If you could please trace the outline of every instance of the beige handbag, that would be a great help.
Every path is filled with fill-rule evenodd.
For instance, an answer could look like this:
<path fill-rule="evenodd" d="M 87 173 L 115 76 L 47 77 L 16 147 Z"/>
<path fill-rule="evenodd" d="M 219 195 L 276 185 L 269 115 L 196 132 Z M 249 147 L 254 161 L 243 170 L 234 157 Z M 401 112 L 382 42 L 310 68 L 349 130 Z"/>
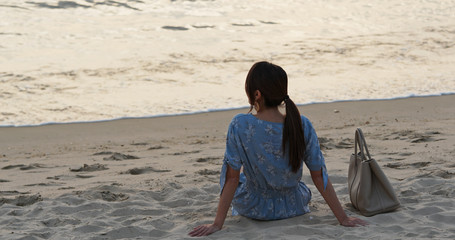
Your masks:
<path fill-rule="evenodd" d="M 400 204 L 390 183 L 378 164 L 376 160 L 372 159 L 368 150 L 366 142 L 361 129 L 357 128 L 355 135 L 355 150 L 350 159 L 348 174 L 348 189 L 351 201 L 354 207 L 359 210 L 362 215 L 367 216 L 372 216 L 380 213 L 392 211 L 398 208 Z M 357 152 L 357 145 L 360 149 L 360 152 Z M 366 151 L 366 157 L 364 150 Z"/>

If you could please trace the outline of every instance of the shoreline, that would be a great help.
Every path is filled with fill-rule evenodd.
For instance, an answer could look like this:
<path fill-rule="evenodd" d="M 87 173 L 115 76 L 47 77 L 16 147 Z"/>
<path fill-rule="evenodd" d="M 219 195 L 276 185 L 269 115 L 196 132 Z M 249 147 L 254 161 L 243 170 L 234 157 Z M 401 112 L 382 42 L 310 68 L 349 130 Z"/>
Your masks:
<path fill-rule="evenodd" d="M 36 124 L 12 125 L 0 125 L 0 129 L 14 127 L 18 128 L 25 127 L 36 127 L 50 125 L 75 124 L 84 124 L 115 121 L 122 120 L 149 119 L 167 117 L 174 117 L 207 113 L 229 111 L 235 111 L 250 108 L 247 106 L 241 106 L 239 107 L 228 108 L 214 109 L 210 109 L 192 112 L 186 112 L 174 114 L 166 114 L 150 115 L 134 117 L 120 117 L 116 118 L 108 119 L 81 121 L 57 122 L 47 122 Z M 419 95 L 414 94 L 406 96 L 386 98 L 372 99 L 359 99 L 339 100 L 323 102 L 309 102 L 307 103 L 295 104 L 299 107 L 303 107 L 308 105 L 319 104 L 342 103 L 346 102 L 373 101 L 387 101 L 412 98 L 416 98 L 437 97 L 442 96 L 455 95 L 455 92 L 444 92 L 439 94 Z"/>
<path fill-rule="evenodd" d="M 219 194 L 219 174 L 224 152 L 225 136 L 229 122 L 237 113 L 246 113 L 247 109 L 232 110 L 177 116 L 137 119 L 127 119 L 102 122 L 47 125 L 41 126 L 0 128 L 0 173 L 0 221 L 4 227 L 0 231 L 0 238 L 17 239 L 27 236 L 37 239 L 44 238 L 54 239 L 79 237 L 96 239 L 113 238 L 185 239 L 190 227 L 213 221 Z M 455 195 L 455 163 L 453 158 L 455 146 L 455 95 L 388 100 L 324 103 L 299 106 L 299 110 L 312 121 L 319 138 L 331 181 L 348 215 L 358 215 L 350 205 L 346 181 L 349 157 L 353 150 L 354 131 L 358 127 L 363 129 L 372 158 L 378 161 L 394 187 L 403 206 L 397 211 L 365 218 L 371 225 L 367 227 L 348 229 L 340 226 L 313 185 L 308 172 L 304 169 L 303 180 L 313 192 L 309 214 L 285 220 L 266 222 L 256 221 L 241 217 L 228 216 L 224 229 L 208 238 L 225 239 L 243 238 L 260 239 L 315 237 L 330 239 L 337 238 L 455 238 L 455 228 L 449 223 L 454 221 L 455 205 L 452 200 Z"/>

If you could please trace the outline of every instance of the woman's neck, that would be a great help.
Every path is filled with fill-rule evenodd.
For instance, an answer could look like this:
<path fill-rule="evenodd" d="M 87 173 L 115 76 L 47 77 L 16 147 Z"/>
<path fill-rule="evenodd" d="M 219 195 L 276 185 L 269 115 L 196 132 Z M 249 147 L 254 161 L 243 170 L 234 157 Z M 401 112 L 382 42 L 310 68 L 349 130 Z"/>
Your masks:
<path fill-rule="evenodd" d="M 280 112 L 278 108 L 279 107 L 269 107 L 271 108 L 266 108 L 262 109 L 258 112 L 255 114 L 256 118 L 266 121 L 279 123 L 283 123 L 285 118 L 285 115 Z"/>

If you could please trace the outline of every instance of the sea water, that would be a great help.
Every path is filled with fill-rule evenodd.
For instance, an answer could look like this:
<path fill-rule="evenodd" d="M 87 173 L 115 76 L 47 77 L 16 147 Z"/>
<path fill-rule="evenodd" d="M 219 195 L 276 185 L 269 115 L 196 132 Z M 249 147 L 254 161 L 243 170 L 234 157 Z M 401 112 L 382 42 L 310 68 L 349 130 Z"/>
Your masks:
<path fill-rule="evenodd" d="M 435 1 L 417 0 L 395 1 L 317 0 L 310 1 L 234 0 L 192 1 L 176 0 L 172 1 L 118 0 L 29 1 L 3 0 L 0 4 L 0 126 L 16 126 L 87 121 L 98 121 L 121 118 L 182 114 L 243 107 L 249 105 L 243 88 L 247 72 L 254 62 L 266 60 L 282 66 L 289 75 L 289 96 L 298 104 L 346 100 L 383 99 L 413 96 L 438 95 L 455 92 L 455 1 Z"/>

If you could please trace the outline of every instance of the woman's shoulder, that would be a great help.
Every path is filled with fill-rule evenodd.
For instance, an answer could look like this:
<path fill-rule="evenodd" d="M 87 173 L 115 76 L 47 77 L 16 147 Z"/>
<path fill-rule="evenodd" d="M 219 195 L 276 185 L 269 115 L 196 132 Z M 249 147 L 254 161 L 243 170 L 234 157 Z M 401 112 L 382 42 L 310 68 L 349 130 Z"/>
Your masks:
<path fill-rule="evenodd" d="M 230 126 L 236 128 L 246 125 L 250 120 L 251 114 L 240 113 L 240 114 L 235 115 L 231 121 Z"/>
<path fill-rule="evenodd" d="M 241 120 L 249 118 L 251 115 L 250 113 L 240 113 L 236 115 L 235 115 L 233 119 L 234 120 Z"/>
<path fill-rule="evenodd" d="M 235 121 L 245 123 L 249 123 L 260 122 L 260 120 L 255 117 L 252 113 L 242 113 L 235 115 L 232 121 Z"/>
<path fill-rule="evenodd" d="M 261 120 L 259 120 L 250 113 L 240 113 L 236 115 L 232 118 L 231 125 L 235 125 L 238 126 L 239 124 L 242 125 L 249 123 L 256 122 L 261 122 Z M 311 122 L 306 116 L 302 115 L 301 116 L 302 124 L 304 128 L 312 127 L 312 123 Z"/>
<path fill-rule="evenodd" d="M 301 119 L 303 124 L 305 124 L 310 123 L 311 125 L 311 121 L 306 117 L 307 116 L 301 115 Z"/>
<path fill-rule="evenodd" d="M 304 132 L 308 130 L 314 129 L 313 128 L 313 126 L 311 121 L 306 116 L 302 115 L 301 114 L 302 126 L 304 130 Z"/>

